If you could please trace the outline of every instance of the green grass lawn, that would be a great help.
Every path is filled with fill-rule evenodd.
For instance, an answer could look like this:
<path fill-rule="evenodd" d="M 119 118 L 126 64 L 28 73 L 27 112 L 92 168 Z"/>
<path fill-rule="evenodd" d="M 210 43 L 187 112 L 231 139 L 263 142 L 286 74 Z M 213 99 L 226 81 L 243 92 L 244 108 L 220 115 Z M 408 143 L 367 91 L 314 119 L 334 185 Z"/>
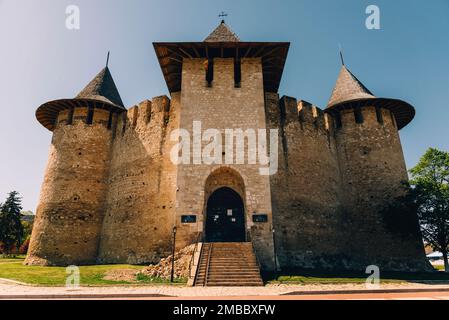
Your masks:
<path fill-rule="evenodd" d="M 65 286 L 67 276 L 65 267 L 55 267 L 27 266 L 23 265 L 24 257 L 20 256 L 13 258 L 0 258 L 0 278 L 8 279 L 23 282 L 28 284 L 46 286 Z M 357 283 L 365 283 L 368 275 L 361 273 L 331 273 L 302 270 L 285 271 L 277 275 L 269 274 L 264 275 L 265 282 L 269 284 L 277 284 L 281 283 L 288 284 L 334 284 Z M 114 270 L 123 269 L 141 270 L 144 266 L 126 265 L 96 265 L 92 266 L 80 266 L 80 285 L 85 286 L 131 285 L 155 285 L 170 284 L 167 280 L 149 277 L 142 274 L 138 274 L 135 281 L 106 280 L 104 278 L 107 273 Z M 435 274 L 417 274 L 397 273 L 381 274 L 381 281 L 384 283 L 395 283 L 434 280 L 449 282 L 449 275 L 439 272 Z M 179 279 L 175 281 L 174 285 L 186 285 L 187 279 Z"/>
<path fill-rule="evenodd" d="M 367 279 L 366 278 L 351 278 L 341 277 L 343 278 L 335 277 L 309 276 L 280 276 L 275 279 L 267 281 L 270 284 L 302 284 L 306 285 L 311 284 L 334 284 L 365 283 Z M 380 279 L 384 283 L 401 283 L 405 280 L 393 279 Z"/>
<path fill-rule="evenodd" d="M 8 279 L 22 282 L 33 285 L 52 286 L 65 286 L 67 276 L 65 267 L 55 267 L 27 266 L 23 265 L 23 256 L 16 258 L 0 258 L 0 278 Z M 137 285 L 160 284 L 169 284 L 169 281 L 158 278 L 136 277 L 136 282 L 118 281 L 103 279 L 107 272 L 116 269 L 125 269 L 142 270 L 144 266 L 126 265 L 96 265 L 92 266 L 80 266 L 80 286 L 87 286 L 123 285 Z M 176 284 L 182 284 L 186 281 L 181 280 Z"/>

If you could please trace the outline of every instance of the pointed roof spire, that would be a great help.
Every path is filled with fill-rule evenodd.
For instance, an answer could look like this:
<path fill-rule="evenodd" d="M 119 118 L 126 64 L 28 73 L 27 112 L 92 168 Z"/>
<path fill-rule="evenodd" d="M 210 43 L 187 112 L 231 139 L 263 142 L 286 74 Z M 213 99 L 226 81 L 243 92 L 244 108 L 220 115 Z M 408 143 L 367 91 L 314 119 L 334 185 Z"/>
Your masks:
<path fill-rule="evenodd" d="M 45 127 L 51 131 L 55 129 L 56 120 L 60 111 L 76 107 L 88 107 L 105 109 L 114 112 L 121 112 L 126 110 L 108 67 L 108 66 L 101 70 L 91 82 L 73 99 L 61 99 L 48 102 L 42 105 L 37 109 L 36 114 L 37 120 Z M 107 65 L 109 59 L 107 59 Z"/>
<path fill-rule="evenodd" d="M 401 100 L 388 98 L 378 98 L 359 81 L 356 76 L 351 73 L 344 63 L 341 53 L 342 63 L 343 63 L 338 78 L 327 107 L 326 112 L 332 114 L 348 108 L 371 106 L 379 107 L 387 109 L 391 111 L 395 117 L 398 129 L 400 130 L 413 120 L 416 112 L 413 106 L 406 102 Z"/>
<path fill-rule="evenodd" d="M 367 98 L 374 98 L 374 95 L 345 67 L 343 59 L 342 61 L 343 65 L 342 66 L 335 86 L 328 104 L 328 107 L 347 101 L 358 99 Z"/>
<path fill-rule="evenodd" d="M 240 42 L 240 40 L 238 37 L 230 28 L 225 22 L 223 19 L 220 24 L 204 41 L 205 42 Z"/>
<path fill-rule="evenodd" d="M 339 49 L 340 57 L 342 65 L 343 67 L 345 64 L 343 54 L 342 46 L 339 44 Z"/>
<path fill-rule="evenodd" d="M 74 99 L 89 99 L 101 101 L 110 104 L 123 108 L 124 106 L 121 98 L 117 88 L 107 65 Z"/>

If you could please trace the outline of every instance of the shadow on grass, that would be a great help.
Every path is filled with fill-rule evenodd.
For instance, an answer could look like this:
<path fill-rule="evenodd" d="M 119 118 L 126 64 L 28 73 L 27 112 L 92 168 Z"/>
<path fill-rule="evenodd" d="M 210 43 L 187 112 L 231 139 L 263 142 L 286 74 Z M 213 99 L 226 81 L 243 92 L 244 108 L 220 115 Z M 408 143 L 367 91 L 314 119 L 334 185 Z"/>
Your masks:
<path fill-rule="evenodd" d="M 170 283 L 170 281 L 166 279 L 155 277 L 150 277 L 142 273 L 138 273 L 136 277 L 136 279 L 139 283 L 143 283 L 150 284 L 150 283 L 155 284 L 165 284 L 170 285 L 168 284 L 177 285 L 183 285 L 187 284 L 187 279 L 183 278 L 175 278 L 173 283 Z"/>
<path fill-rule="evenodd" d="M 335 271 L 321 270 L 299 269 L 286 269 L 276 273 L 272 272 L 263 272 L 262 277 L 265 283 L 305 284 L 333 284 L 356 283 L 365 283 L 367 279 L 370 275 L 365 273 L 364 271 Z M 422 273 L 398 272 L 381 272 L 380 276 L 381 282 L 405 282 L 429 284 L 449 284 L 449 273 L 434 271 L 436 272 Z"/>

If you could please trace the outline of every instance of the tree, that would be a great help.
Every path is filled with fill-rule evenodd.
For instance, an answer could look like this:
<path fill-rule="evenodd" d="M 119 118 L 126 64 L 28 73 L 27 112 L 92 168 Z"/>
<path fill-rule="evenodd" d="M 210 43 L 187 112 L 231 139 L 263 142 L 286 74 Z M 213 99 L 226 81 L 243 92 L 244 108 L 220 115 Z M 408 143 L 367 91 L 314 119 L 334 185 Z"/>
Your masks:
<path fill-rule="evenodd" d="M 417 165 L 410 172 L 412 176 L 411 183 L 416 201 L 418 217 L 420 221 L 422 233 L 425 241 L 436 251 L 440 251 L 443 255 L 445 271 L 449 272 L 448 254 L 449 244 L 449 153 L 432 148 L 430 148 L 422 157 Z"/>
<path fill-rule="evenodd" d="M 13 248 L 20 246 L 23 238 L 24 232 L 23 227 L 21 221 L 21 199 L 18 192 L 12 190 L 9 194 L 4 204 L 0 208 L 0 242 L 2 242 L 5 254 L 10 254 Z"/>

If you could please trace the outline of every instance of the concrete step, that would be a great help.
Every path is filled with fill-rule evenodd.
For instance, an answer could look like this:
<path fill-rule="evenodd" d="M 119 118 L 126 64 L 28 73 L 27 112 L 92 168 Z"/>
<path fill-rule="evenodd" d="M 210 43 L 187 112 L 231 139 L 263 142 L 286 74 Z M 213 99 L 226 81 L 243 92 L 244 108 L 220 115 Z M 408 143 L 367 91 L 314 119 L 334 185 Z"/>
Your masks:
<path fill-rule="evenodd" d="M 231 271 L 225 270 L 217 270 L 213 269 L 208 272 L 209 275 L 221 274 L 226 275 L 234 275 L 241 276 L 254 275 L 258 275 L 260 274 L 259 271 L 253 270 L 255 271 L 237 270 L 229 270 Z M 201 272 L 204 274 L 205 274 L 205 272 Z"/>
<path fill-rule="evenodd" d="M 222 270 L 231 270 L 236 272 L 246 270 L 250 268 L 255 269 L 255 267 L 258 271 L 258 268 L 254 265 L 242 265 L 230 267 L 226 264 L 215 264 L 211 263 L 209 266 L 209 270 L 213 269 Z"/>
<path fill-rule="evenodd" d="M 209 243 L 203 245 L 202 251 L 195 281 L 195 285 L 201 286 L 205 285 L 210 286 L 263 286 L 263 282 L 260 276 L 260 272 L 256 257 L 251 243 Z"/>
<path fill-rule="evenodd" d="M 209 263 L 209 266 L 220 267 L 229 267 L 240 268 L 255 267 L 258 265 L 254 263 L 246 263 L 240 262 L 237 264 L 232 264 L 220 262 L 215 262 L 213 261 Z"/>
<path fill-rule="evenodd" d="M 216 278 L 227 279 L 236 279 L 234 280 L 243 279 L 259 279 L 260 277 L 257 273 L 249 274 L 229 274 L 213 273 L 209 273 L 207 276 L 208 279 Z"/>
<path fill-rule="evenodd" d="M 263 283 L 261 282 L 243 282 L 239 283 L 229 282 L 208 282 L 207 285 L 209 287 L 246 287 L 259 286 L 263 286 Z"/>

